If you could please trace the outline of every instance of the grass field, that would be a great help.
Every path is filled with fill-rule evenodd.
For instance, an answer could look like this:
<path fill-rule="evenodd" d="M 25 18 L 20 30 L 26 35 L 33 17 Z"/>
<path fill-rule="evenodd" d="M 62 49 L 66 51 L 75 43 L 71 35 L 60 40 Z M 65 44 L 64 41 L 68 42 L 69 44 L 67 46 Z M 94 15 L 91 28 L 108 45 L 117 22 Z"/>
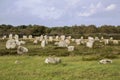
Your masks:
<path fill-rule="evenodd" d="M 80 56 L 68 57 L 61 57 L 62 61 L 62 63 L 56 65 L 50 64 L 46 64 L 44 63 L 45 57 L 35 56 L 3 56 L 1 57 L 0 58 L 0 80 L 119 80 L 120 78 L 120 59 L 114 59 L 112 64 L 108 64 L 104 65 L 105 64 L 99 64 L 98 61 L 82 61 Z M 19 64 L 15 64 L 16 59 L 17 60 L 22 62 Z"/>
<path fill-rule="evenodd" d="M 0 55 L 1 53 L 0 60 L 0 80 L 120 80 L 120 46 L 118 45 L 109 45 L 101 48 L 97 48 L 91 49 L 85 47 L 85 45 L 75 46 L 75 51 L 71 52 L 68 52 L 66 48 L 57 48 L 51 44 L 47 45 L 44 49 L 40 48 L 40 43 L 37 45 L 32 45 L 34 44 L 30 41 L 27 42 L 26 45 L 22 45 L 29 49 L 29 52 L 25 55 L 17 55 L 16 53 L 16 49 L 12 50 L 6 50 L 5 47 L 5 42 L 7 41 L 0 40 Z M 58 64 L 45 64 L 44 62 L 45 58 L 49 55 L 53 55 L 58 56 L 62 59 L 62 63 Z M 101 58 L 110 58 L 114 61 L 113 62 L 112 64 L 100 64 L 98 63 Z M 16 59 L 22 63 L 16 64 L 15 63 Z"/>

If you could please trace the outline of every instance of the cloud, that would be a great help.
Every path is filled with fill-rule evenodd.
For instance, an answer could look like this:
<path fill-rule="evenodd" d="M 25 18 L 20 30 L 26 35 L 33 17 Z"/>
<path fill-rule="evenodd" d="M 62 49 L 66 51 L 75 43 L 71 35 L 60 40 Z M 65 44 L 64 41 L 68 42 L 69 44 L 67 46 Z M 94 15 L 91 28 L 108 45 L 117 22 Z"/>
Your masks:
<path fill-rule="evenodd" d="M 112 4 L 108 6 L 104 9 L 107 11 L 110 11 L 116 9 L 116 5 L 114 4 Z"/>
<path fill-rule="evenodd" d="M 83 12 L 79 12 L 78 15 L 79 16 L 83 17 L 87 17 L 91 16 L 100 12 L 111 11 L 115 9 L 116 9 L 116 5 L 114 4 L 110 4 L 109 6 L 105 6 L 100 2 L 99 1 L 96 5 L 94 4 L 90 4 L 92 5 L 85 7 L 87 6 L 81 7 L 85 10 Z"/>
<path fill-rule="evenodd" d="M 45 1 L 41 0 L 18 0 L 14 3 L 14 7 L 11 8 L 14 10 L 12 13 L 15 14 L 17 13 L 22 14 L 22 13 L 36 17 L 44 20 L 45 19 L 49 19 L 47 20 L 52 19 L 57 19 L 61 17 L 63 15 L 64 11 L 61 9 L 56 7 L 53 3 L 55 3 L 55 0 L 47 1 L 49 0 L 43 0 Z M 11 10 L 12 9 L 8 10 L 11 11 Z"/>
<path fill-rule="evenodd" d="M 102 8 L 103 6 L 100 1 L 97 5 L 91 4 L 91 5 L 87 7 L 82 7 L 86 10 L 84 11 L 79 13 L 78 16 L 86 17 L 91 16 L 96 13 L 100 11 Z"/>

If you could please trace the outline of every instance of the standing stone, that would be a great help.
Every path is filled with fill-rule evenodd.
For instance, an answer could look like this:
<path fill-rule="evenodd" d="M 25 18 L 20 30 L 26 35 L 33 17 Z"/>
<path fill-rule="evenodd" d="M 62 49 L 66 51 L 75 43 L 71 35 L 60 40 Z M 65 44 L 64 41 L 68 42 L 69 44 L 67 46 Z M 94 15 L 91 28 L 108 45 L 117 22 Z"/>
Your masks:
<path fill-rule="evenodd" d="M 3 40 L 7 38 L 7 36 L 5 34 L 2 38 Z"/>
<path fill-rule="evenodd" d="M 26 40 L 27 38 L 27 36 L 23 35 L 23 39 Z"/>
<path fill-rule="evenodd" d="M 68 46 L 68 51 L 74 51 L 74 46 Z"/>
<path fill-rule="evenodd" d="M 46 36 L 45 34 L 44 39 L 47 40 L 48 38 L 47 34 Z"/>
<path fill-rule="evenodd" d="M 24 41 L 20 41 L 20 44 L 24 44 L 23 45 L 27 43 Z"/>
<path fill-rule="evenodd" d="M 75 41 L 77 45 L 80 45 L 80 41 L 82 41 L 80 39 L 76 39 Z"/>
<path fill-rule="evenodd" d="M 82 41 L 84 39 L 82 35 L 81 38 Z"/>
<path fill-rule="evenodd" d="M 110 40 L 113 40 L 113 37 L 110 37 Z"/>
<path fill-rule="evenodd" d="M 39 41 L 42 41 L 44 38 L 43 34 L 42 36 L 41 34 Z"/>
<path fill-rule="evenodd" d="M 33 38 L 32 35 L 30 35 L 27 37 L 31 40 Z"/>
<path fill-rule="evenodd" d="M 45 40 L 42 40 L 41 43 L 41 47 L 44 48 L 46 43 Z"/>
<path fill-rule="evenodd" d="M 113 40 L 113 44 L 119 44 L 119 41 L 117 40 Z"/>
<path fill-rule="evenodd" d="M 60 38 L 61 40 L 65 40 L 65 35 L 61 35 Z"/>
<path fill-rule="evenodd" d="M 75 40 L 76 39 L 72 38 L 71 41 L 74 42 Z"/>
<path fill-rule="evenodd" d="M 22 46 L 18 46 L 17 51 L 18 54 L 23 54 L 28 52 L 28 49 L 27 48 Z"/>
<path fill-rule="evenodd" d="M 93 47 L 94 39 L 93 37 L 88 37 L 88 42 L 86 43 L 86 47 L 91 48 Z"/>
<path fill-rule="evenodd" d="M 58 43 L 58 47 L 67 47 L 69 45 L 63 40 L 62 40 Z"/>
<path fill-rule="evenodd" d="M 69 39 L 65 39 L 65 41 L 67 44 L 68 46 L 70 44 L 70 40 Z"/>
<path fill-rule="evenodd" d="M 71 40 L 71 36 L 68 36 L 67 39 Z"/>
<path fill-rule="evenodd" d="M 13 39 L 13 35 L 11 34 L 9 34 L 9 39 Z"/>
<path fill-rule="evenodd" d="M 6 48 L 8 49 L 12 49 L 16 48 L 16 43 L 14 39 L 11 39 L 7 41 L 6 44 Z"/>
<path fill-rule="evenodd" d="M 86 45 L 86 47 L 91 48 L 93 47 L 93 42 L 87 42 Z"/>
<path fill-rule="evenodd" d="M 16 34 L 14 37 L 15 40 L 18 40 L 19 38 L 20 37 Z"/>
<path fill-rule="evenodd" d="M 104 40 L 104 37 L 102 35 L 101 40 Z"/>
<path fill-rule="evenodd" d="M 16 39 L 15 41 L 17 46 L 20 46 L 21 45 L 20 41 Z"/>
<path fill-rule="evenodd" d="M 53 37 L 51 36 L 49 36 L 49 41 L 52 42 L 53 42 Z"/>
<path fill-rule="evenodd" d="M 36 39 L 32 42 L 35 44 L 39 43 L 38 42 L 38 40 Z"/>
<path fill-rule="evenodd" d="M 104 39 L 104 43 L 105 45 L 109 44 L 109 39 Z"/>
<path fill-rule="evenodd" d="M 99 41 L 99 38 L 97 37 L 95 37 L 95 41 Z"/>
<path fill-rule="evenodd" d="M 55 41 L 59 41 L 59 36 L 56 36 L 55 39 Z"/>

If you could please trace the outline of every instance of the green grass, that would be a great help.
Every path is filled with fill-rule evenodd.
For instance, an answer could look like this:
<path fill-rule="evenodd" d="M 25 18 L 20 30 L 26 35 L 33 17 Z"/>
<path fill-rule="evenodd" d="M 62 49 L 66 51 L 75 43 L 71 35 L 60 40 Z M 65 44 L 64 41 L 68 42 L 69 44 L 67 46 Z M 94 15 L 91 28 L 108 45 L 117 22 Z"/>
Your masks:
<path fill-rule="evenodd" d="M 36 45 L 32 45 L 34 44 L 30 41 L 26 41 L 28 42 L 24 45 L 22 45 L 26 47 L 30 50 L 29 51 L 27 54 L 23 55 L 19 55 L 16 53 L 16 49 L 11 50 L 7 50 L 5 49 L 5 45 L 6 41 L 0 40 L 0 80 L 120 80 L 120 54 L 120 44 L 118 45 L 108 45 L 103 47 L 90 49 L 85 47 L 85 45 L 83 45 L 75 46 L 75 51 L 71 52 L 69 52 L 68 53 L 67 48 L 59 48 L 55 46 L 52 44 L 47 45 L 44 49 L 40 48 L 40 43 Z M 44 61 L 47 56 L 50 56 L 48 55 L 53 55 L 58 56 L 62 59 L 62 63 L 56 65 L 50 64 L 45 64 Z M 100 64 L 98 63 L 100 59 L 104 59 L 102 58 L 111 58 L 113 61 L 113 63 L 104 65 L 105 64 Z M 19 64 L 15 64 L 16 59 L 17 60 L 23 62 Z M 73 42 L 72 45 L 75 45 Z"/>
<path fill-rule="evenodd" d="M 3 56 L 1 57 L 0 58 L 0 80 L 119 80 L 120 78 L 120 59 L 114 59 L 112 64 L 108 64 L 104 65 L 105 64 L 99 64 L 98 61 L 82 61 L 82 58 L 80 56 L 68 57 L 61 57 L 62 61 L 62 63 L 55 65 L 50 64 L 50 65 L 44 63 L 44 61 L 46 57 L 34 56 Z M 16 59 L 17 60 L 23 62 L 19 64 L 15 64 Z"/>

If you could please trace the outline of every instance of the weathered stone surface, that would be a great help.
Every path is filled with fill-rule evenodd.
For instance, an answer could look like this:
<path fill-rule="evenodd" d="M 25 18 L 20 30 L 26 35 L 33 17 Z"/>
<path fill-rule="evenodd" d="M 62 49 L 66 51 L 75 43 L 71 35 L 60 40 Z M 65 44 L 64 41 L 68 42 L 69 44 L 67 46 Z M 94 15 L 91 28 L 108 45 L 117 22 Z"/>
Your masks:
<path fill-rule="evenodd" d="M 67 47 L 68 45 L 65 41 L 61 40 L 58 44 L 58 47 Z"/>
<path fill-rule="evenodd" d="M 74 46 L 68 46 L 68 51 L 74 51 Z"/>
<path fill-rule="evenodd" d="M 61 59 L 57 57 L 49 57 L 45 59 L 45 63 L 50 64 L 54 64 L 61 63 Z"/>
<path fill-rule="evenodd" d="M 11 39 L 7 41 L 6 44 L 6 48 L 8 49 L 12 49 L 16 48 L 16 41 L 13 39 Z"/>
<path fill-rule="evenodd" d="M 17 51 L 18 54 L 23 54 L 28 52 L 28 49 L 27 48 L 22 46 L 18 46 Z"/>
<path fill-rule="evenodd" d="M 44 48 L 46 44 L 45 40 L 42 40 L 41 43 L 41 47 Z"/>
<path fill-rule="evenodd" d="M 99 63 L 104 64 L 112 63 L 113 61 L 110 59 L 103 59 L 99 61 Z"/>

